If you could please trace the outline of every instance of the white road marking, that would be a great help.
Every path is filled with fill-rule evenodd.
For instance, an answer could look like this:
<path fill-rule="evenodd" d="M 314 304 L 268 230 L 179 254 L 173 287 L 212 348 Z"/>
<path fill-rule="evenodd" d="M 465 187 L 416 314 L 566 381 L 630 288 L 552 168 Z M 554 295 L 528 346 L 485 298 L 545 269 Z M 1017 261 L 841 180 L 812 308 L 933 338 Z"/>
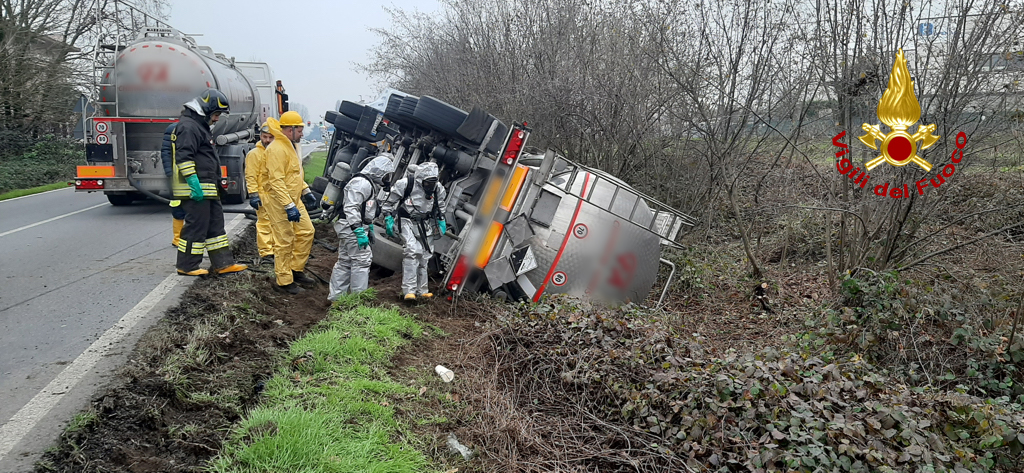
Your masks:
<path fill-rule="evenodd" d="M 15 201 L 20 199 L 24 199 L 54 192 L 63 191 L 71 189 L 75 189 L 72 187 L 68 187 L 66 188 L 61 188 L 29 195 L 7 199 L 0 201 L 0 206 L 4 203 Z"/>
<path fill-rule="evenodd" d="M 25 405 L 6 423 L 0 427 L 0 461 L 4 458 L 49 412 L 68 393 L 92 370 L 101 359 L 107 356 L 158 303 L 177 286 L 195 280 L 189 277 L 172 274 L 167 277 L 116 323 L 94 342 Z M 244 219 L 245 214 L 238 214 L 229 224 L 226 231 L 230 236 Z"/>
<path fill-rule="evenodd" d="M 110 205 L 107 203 L 102 203 L 87 208 L 65 214 L 15 229 L 0 233 L 0 237 L 1 237 L 34 227 L 57 220 L 80 213 L 100 207 Z"/>

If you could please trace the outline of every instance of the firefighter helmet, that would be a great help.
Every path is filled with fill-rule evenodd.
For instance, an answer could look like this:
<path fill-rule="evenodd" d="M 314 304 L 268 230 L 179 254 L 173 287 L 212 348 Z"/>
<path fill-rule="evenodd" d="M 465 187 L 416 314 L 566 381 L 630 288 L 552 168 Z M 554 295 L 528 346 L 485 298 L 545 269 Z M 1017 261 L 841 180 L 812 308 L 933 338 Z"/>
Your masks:
<path fill-rule="evenodd" d="M 208 117 L 212 116 L 213 113 L 220 112 L 223 114 L 229 114 L 229 103 L 228 99 L 223 93 L 216 89 L 211 88 L 203 92 L 197 99 L 204 114 Z"/>

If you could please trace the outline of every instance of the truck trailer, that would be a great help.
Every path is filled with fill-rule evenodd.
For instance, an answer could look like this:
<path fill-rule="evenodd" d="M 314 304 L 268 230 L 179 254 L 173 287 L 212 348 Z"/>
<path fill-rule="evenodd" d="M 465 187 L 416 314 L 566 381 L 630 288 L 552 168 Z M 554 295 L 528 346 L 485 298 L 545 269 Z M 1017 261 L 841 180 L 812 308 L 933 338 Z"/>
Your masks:
<path fill-rule="evenodd" d="M 145 197 L 143 191 L 166 197 L 171 195 L 160 154 L 163 135 L 169 124 L 177 122 L 184 104 L 209 88 L 217 88 L 230 99 L 230 112 L 214 125 L 212 132 L 221 165 L 221 182 L 224 203 L 240 204 L 248 197 L 244 176 L 244 158 L 259 137 L 258 126 L 269 117 L 279 117 L 287 108 L 287 95 L 268 64 L 259 62 L 241 62 L 197 44 L 194 38 L 169 27 L 144 27 L 133 42 L 126 45 L 102 45 L 110 59 L 98 61 L 97 99 L 92 105 L 92 116 L 85 118 L 86 166 L 79 166 L 75 182 L 77 192 L 104 192 L 112 205 L 126 205 Z"/>
<path fill-rule="evenodd" d="M 337 215 L 338 202 L 332 201 L 346 176 L 356 172 L 371 156 L 373 150 L 391 146 L 396 164 L 395 180 L 412 173 L 420 163 L 433 160 L 441 169 L 440 180 L 447 192 L 446 216 L 449 231 L 436 237 L 431 268 L 451 298 L 470 292 L 484 292 L 500 298 L 537 301 L 546 294 L 561 293 L 613 301 L 644 301 L 655 284 L 661 264 L 670 267 L 666 290 L 675 268 L 660 255 L 663 246 L 679 247 L 684 228 L 694 226 L 697 219 L 661 203 L 607 173 L 575 163 L 551 151 L 534 150 L 527 146 L 531 130 L 525 123 L 508 126 L 479 107 L 467 112 L 429 96 L 418 97 L 391 89 L 370 106 L 344 101 L 324 115 L 335 126 L 324 174 L 315 180 L 313 190 L 324 195 L 322 202 L 327 219 Z M 373 264 L 395 271 L 401 271 L 402 241 L 384 235 L 384 225 L 378 223 L 373 251 Z"/>

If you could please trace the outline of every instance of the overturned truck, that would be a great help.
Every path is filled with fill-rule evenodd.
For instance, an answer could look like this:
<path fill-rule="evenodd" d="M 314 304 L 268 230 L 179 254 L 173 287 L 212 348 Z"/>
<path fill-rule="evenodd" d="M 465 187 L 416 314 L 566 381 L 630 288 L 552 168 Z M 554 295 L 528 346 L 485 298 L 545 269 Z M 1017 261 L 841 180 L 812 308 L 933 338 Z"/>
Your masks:
<path fill-rule="evenodd" d="M 545 294 L 561 293 L 619 301 L 644 301 L 657 280 L 659 264 L 672 265 L 661 257 L 662 246 L 677 246 L 684 227 L 692 227 L 697 220 L 654 200 L 607 173 L 574 163 L 552 152 L 530 153 L 527 146 L 531 130 L 525 124 L 508 126 L 478 107 L 468 113 L 430 96 L 418 97 L 390 90 L 371 106 L 345 101 L 326 113 L 325 119 L 334 125 L 324 174 L 315 180 L 312 189 L 321 195 L 324 207 L 338 206 L 338 189 L 374 154 L 383 140 L 392 151 L 396 163 L 395 180 L 412 172 L 422 163 L 433 160 L 440 169 L 440 181 L 447 191 L 447 233 L 435 235 L 431 272 L 442 277 L 443 286 L 453 298 L 467 291 L 486 292 L 500 298 L 537 301 Z M 375 265 L 401 272 L 402 241 L 385 235 L 379 223 L 373 252 Z M 666 290 L 674 272 L 673 266 L 665 284 Z"/>

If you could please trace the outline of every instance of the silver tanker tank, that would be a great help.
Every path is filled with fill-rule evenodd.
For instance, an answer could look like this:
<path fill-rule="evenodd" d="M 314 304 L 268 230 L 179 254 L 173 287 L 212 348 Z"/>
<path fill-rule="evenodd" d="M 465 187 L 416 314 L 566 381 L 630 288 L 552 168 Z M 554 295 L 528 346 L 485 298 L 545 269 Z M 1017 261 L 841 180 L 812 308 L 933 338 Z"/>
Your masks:
<path fill-rule="evenodd" d="M 191 38 L 173 30 L 152 28 L 121 50 L 116 60 L 103 75 L 100 94 L 102 115 L 126 117 L 168 118 L 179 116 L 184 104 L 208 88 L 215 88 L 226 94 L 230 102 L 230 114 L 219 121 L 212 130 L 214 136 L 249 130 L 257 125 L 261 103 L 253 83 L 235 67 L 234 60 L 203 46 L 198 46 Z"/>
<path fill-rule="evenodd" d="M 225 192 L 223 199 L 226 203 L 242 203 L 247 196 L 244 178 L 244 156 L 254 145 L 257 125 L 269 116 L 277 117 L 287 102 L 275 103 L 275 80 L 268 64 L 255 62 L 239 62 L 199 45 L 190 37 L 170 28 L 144 28 L 136 40 L 125 46 L 117 46 L 113 61 L 97 66 L 100 70 L 98 101 L 92 104 L 94 109 L 86 149 L 88 164 L 106 168 L 102 186 L 88 179 L 75 179 L 91 185 L 75 187 L 80 191 L 102 190 L 113 205 L 127 205 L 143 196 L 139 191 L 170 195 L 160 151 L 164 133 L 169 124 L 177 121 L 184 104 L 208 88 L 216 88 L 228 96 L 231 112 L 219 120 L 212 130 L 223 171 L 221 185 Z"/>

